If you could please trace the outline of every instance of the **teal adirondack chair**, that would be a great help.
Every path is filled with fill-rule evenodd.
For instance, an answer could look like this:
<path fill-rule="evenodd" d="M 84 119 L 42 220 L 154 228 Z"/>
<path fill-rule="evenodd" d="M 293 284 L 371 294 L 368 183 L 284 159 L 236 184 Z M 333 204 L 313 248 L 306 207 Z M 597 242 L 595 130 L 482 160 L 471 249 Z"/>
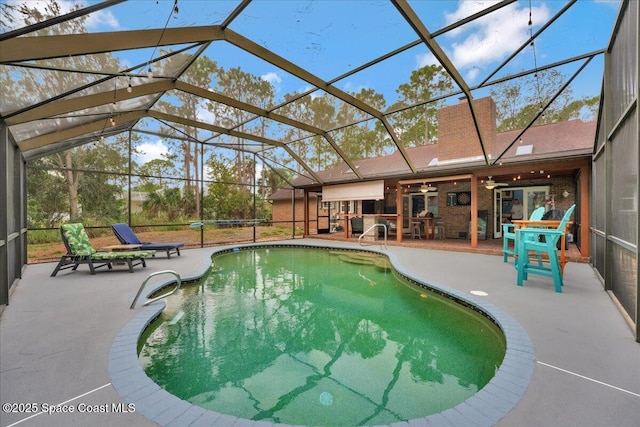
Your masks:
<path fill-rule="evenodd" d="M 516 265 L 517 273 L 517 286 L 523 286 L 523 281 L 528 279 L 528 274 L 535 274 L 553 278 L 556 293 L 561 293 L 563 284 L 563 269 L 559 262 L 557 246 L 558 242 L 565 233 L 566 226 L 575 208 L 575 203 L 565 213 L 560 223 L 556 229 L 532 228 L 523 228 L 518 231 L 519 235 L 516 248 L 518 260 Z M 531 251 L 535 252 L 537 256 L 534 263 L 529 256 Z M 548 264 L 541 262 L 542 254 L 546 254 L 548 258 Z"/>
<path fill-rule="evenodd" d="M 505 263 L 508 262 L 508 256 L 515 256 L 516 252 L 516 238 L 517 234 L 514 224 L 507 223 L 503 225 L 503 260 Z M 541 220 L 545 212 L 545 207 L 539 207 L 533 211 L 529 219 L 529 220 L 536 221 Z M 510 243 L 512 241 L 513 249 L 510 248 Z"/>

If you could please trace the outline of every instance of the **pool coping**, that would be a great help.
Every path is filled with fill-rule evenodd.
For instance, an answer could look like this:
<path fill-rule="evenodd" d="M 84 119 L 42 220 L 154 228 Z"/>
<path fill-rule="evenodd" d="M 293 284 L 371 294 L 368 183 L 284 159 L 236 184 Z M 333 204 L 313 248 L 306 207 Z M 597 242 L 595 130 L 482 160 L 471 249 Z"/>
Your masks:
<path fill-rule="evenodd" d="M 531 380 L 535 364 L 534 346 L 524 328 L 512 317 L 497 307 L 472 295 L 468 295 L 450 287 L 405 272 L 395 255 L 369 246 L 348 246 L 329 243 L 289 242 L 284 244 L 271 242 L 216 248 L 206 255 L 201 267 L 193 276 L 182 278 L 183 282 L 197 280 L 205 275 L 211 266 L 211 256 L 218 253 L 231 251 L 235 248 L 268 247 L 302 247 L 362 250 L 381 254 L 388 257 L 395 270 L 408 279 L 419 283 L 423 283 L 466 304 L 477 307 L 500 327 L 505 335 L 506 349 L 503 361 L 495 375 L 486 386 L 461 403 L 442 412 L 425 417 L 391 424 L 391 426 L 409 425 L 413 427 L 428 426 L 456 426 L 460 425 L 491 426 L 495 424 L 515 407 L 523 396 Z M 137 347 L 139 339 L 145 330 L 160 314 L 165 307 L 165 302 L 161 300 L 142 308 L 138 314 L 124 326 L 113 341 L 108 357 L 108 368 L 113 387 L 125 402 L 135 405 L 136 411 L 161 426 L 236 426 L 240 427 L 289 426 L 284 424 L 250 420 L 223 414 L 194 405 L 167 392 L 147 376 L 138 360 Z M 166 286 L 167 281 L 144 290 L 142 295 L 146 297 Z"/>

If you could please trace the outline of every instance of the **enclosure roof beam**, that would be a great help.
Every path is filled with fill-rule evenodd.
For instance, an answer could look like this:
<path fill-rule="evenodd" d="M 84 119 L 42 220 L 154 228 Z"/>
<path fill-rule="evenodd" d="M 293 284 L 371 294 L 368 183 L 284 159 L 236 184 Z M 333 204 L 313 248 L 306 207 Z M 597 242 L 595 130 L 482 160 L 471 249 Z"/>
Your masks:
<path fill-rule="evenodd" d="M 69 139 L 81 137 L 93 132 L 99 132 L 113 126 L 109 122 L 109 117 L 104 119 L 96 120 L 89 123 L 85 123 L 58 131 L 52 132 L 21 141 L 17 144 L 22 152 L 39 148 Z M 147 113 L 143 111 L 136 111 L 118 115 L 119 121 L 124 123 L 138 120 L 146 116 Z"/>
<path fill-rule="evenodd" d="M 157 94 L 175 88 L 175 83 L 171 80 L 159 80 L 148 83 L 137 85 L 135 92 L 129 93 L 126 88 L 120 89 L 113 91 L 106 91 L 84 96 L 56 100 L 12 116 L 8 113 L 9 116 L 5 120 L 8 125 L 14 125 L 74 112 L 110 104 L 114 102 L 120 102 L 136 98 L 141 96 Z"/>
<path fill-rule="evenodd" d="M 43 60 L 63 57 L 115 52 L 117 51 L 193 43 L 202 43 L 224 39 L 223 31 L 220 26 L 195 26 L 161 29 L 139 30 L 93 33 L 70 34 L 47 36 L 11 38 L 0 42 L 0 63 L 5 64 L 14 62 Z"/>
<path fill-rule="evenodd" d="M 179 116 L 172 115 L 155 111 L 149 111 L 149 116 L 160 120 L 169 121 L 185 125 L 208 130 L 222 134 L 224 134 L 242 139 L 245 139 L 276 147 L 283 148 L 291 156 L 320 183 L 324 182 L 320 178 L 306 163 L 303 159 L 302 159 L 285 144 L 279 141 L 260 136 L 234 130 L 227 129 L 222 127 L 197 121 Z M 228 149 L 235 149 L 233 146 L 229 145 Z"/>
<path fill-rule="evenodd" d="M 416 169 L 392 126 L 388 122 L 382 113 L 371 106 L 351 95 L 337 88 L 295 64 L 294 64 L 271 51 L 229 29 L 225 29 L 224 34 L 225 40 L 257 57 L 262 59 L 278 67 L 320 89 L 330 94 L 344 102 L 360 110 L 381 121 L 390 136 L 407 164 L 414 173 Z"/>
<path fill-rule="evenodd" d="M 468 104 L 478 139 L 479 139 L 484 158 L 486 164 L 489 164 L 489 159 L 486 150 L 486 145 L 481 131 L 479 125 L 470 88 L 462 76 L 453 64 L 444 51 L 432 36 L 424 24 L 405 0 L 391 0 L 405 19 L 427 46 L 439 62 L 463 92 L 468 100 Z"/>

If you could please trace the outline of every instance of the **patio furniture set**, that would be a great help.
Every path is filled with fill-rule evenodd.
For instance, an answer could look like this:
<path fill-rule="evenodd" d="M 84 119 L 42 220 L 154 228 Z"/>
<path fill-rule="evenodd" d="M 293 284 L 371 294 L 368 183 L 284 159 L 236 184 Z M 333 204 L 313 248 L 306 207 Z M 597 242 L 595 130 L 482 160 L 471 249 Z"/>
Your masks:
<path fill-rule="evenodd" d="M 180 256 L 180 247 L 184 246 L 184 242 L 171 242 L 167 243 L 151 242 L 142 242 L 127 224 L 114 224 L 111 228 L 121 244 L 108 246 L 99 251 L 94 248 L 82 223 L 63 224 L 60 228 L 62 239 L 66 249 L 66 254 L 62 255 L 50 277 L 55 277 L 59 271 L 67 269 L 76 270 L 82 264 L 88 264 L 91 274 L 96 274 L 96 269 L 105 266 L 110 270 L 113 264 L 126 264 L 130 272 L 133 272 L 133 267 L 139 265 L 146 267 L 145 259 L 155 256 L 157 251 L 165 251 L 168 259 L 173 252 Z"/>
<path fill-rule="evenodd" d="M 514 259 L 514 266 L 517 271 L 517 286 L 523 286 L 523 281 L 528 280 L 529 273 L 553 278 L 555 292 L 562 293 L 564 267 L 567 262 L 566 253 L 566 235 L 575 206 L 575 204 L 566 210 L 561 220 L 542 220 L 545 211 L 543 207 L 535 210 L 528 220 L 515 220 L 510 224 L 503 224 L 503 259 L 506 263 L 511 255 Z M 513 241 L 513 246 L 509 243 Z"/>

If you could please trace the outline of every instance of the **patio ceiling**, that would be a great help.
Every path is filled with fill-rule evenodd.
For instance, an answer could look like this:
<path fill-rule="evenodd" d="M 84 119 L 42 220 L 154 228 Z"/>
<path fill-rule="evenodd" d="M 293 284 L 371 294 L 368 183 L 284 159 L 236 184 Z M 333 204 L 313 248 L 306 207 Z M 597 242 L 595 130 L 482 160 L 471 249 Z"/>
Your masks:
<path fill-rule="evenodd" d="M 609 37 L 614 13 L 605 32 L 595 26 L 602 16 L 584 13 L 590 2 L 553 2 L 508 0 L 497 2 L 419 1 L 339 2 L 273 1 L 193 1 L 179 0 L 148 2 L 115 0 L 100 2 L 74 3 L 74 7 L 21 26 L 5 18 L 25 1 L 6 2 L 0 37 L 0 73 L 3 89 L 0 98 L 0 116 L 26 159 L 30 160 L 129 131 L 137 133 L 144 140 L 169 139 L 191 141 L 213 151 L 254 153 L 268 168 L 286 167 L 318 184 L 324 183 L 319 173 L 329 167 L 348 167 L 353 180 L 374 179 L 377 171 L 364 170 L 356 164 L 366 158 L 397 153 L 403 160 L 393 174 L 423 176 L 408 148 L 433 143 L 427 136 L 410 135 L 402 114 L 426 115 L 431 106 L 451 105 L 463 97 L 467 99 L 486 167 L 494 164 L 496 156 L 491 157 L 476 119 L 473 100 L 488 95 L 497 84 L 528 78 L 546 70 L 559 69 L 565 77 L 561 91 L 579 83 L 592 88 L 585 96 L 598 96 L 602 78 L 601 57 Z M 494 58 L 495 65 L 475 65 L 456 51 L 456 46 L 491 28 L 498 39 L 506 37 L 496 23 L 504 22 L 507 15 L 514 23 L 529 19 L 527 35 Z M 440 66 L 452 85 L 418 99 L 402 98 L 399 87 L 411 84 L 410 72 L 418 69 L 417 58 Z M 345 141 L 377 135 L 376 150 L 356 153 Z M 206 58 L 226 72 L 227 83 L 199 74 Z M 336 111 L 328 123 L 309 110 L 319 98 Z M 526 127 L 533 125 L 555 98 L 546 99 Z M 571 43 L 568 34 L 582 34 L 580 43 Z M 251 89 L 239 91 L 248 75 Z M 384 102 L 370 94 L 383 94 Z M 262 89 L 270 96 L 256 96 Z M 352 15 L 354 4 L 360 13 Z"/>

